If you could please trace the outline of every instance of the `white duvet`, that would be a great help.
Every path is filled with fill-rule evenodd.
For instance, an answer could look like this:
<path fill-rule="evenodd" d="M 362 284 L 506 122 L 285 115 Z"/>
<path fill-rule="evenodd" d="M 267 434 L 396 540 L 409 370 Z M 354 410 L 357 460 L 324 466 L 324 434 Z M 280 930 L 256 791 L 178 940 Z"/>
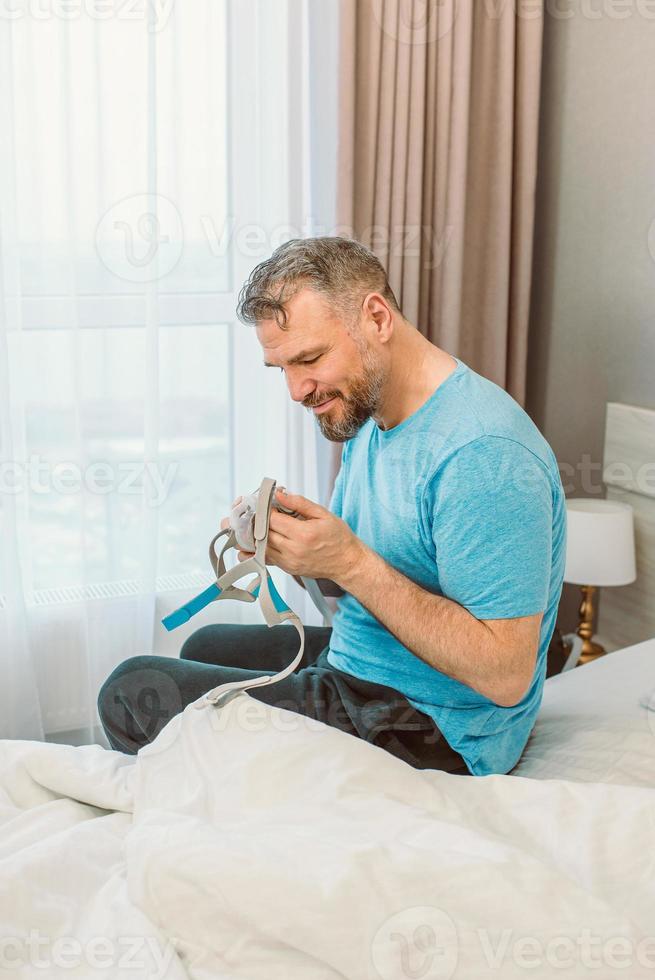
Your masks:
<path fill-rule="evenodd" d="M 269 980 L 502 978 L 527 977 L 655 977 L 655 789 L 510 776 L 471 778 L 418 772 L 383 751 L 326 726 L 242 695 L 221 710 L 186 708 L 136 759 L 92 745 L 81 748 L 32 742 L 0 741 L 0 978 L 108 978 Z"/>

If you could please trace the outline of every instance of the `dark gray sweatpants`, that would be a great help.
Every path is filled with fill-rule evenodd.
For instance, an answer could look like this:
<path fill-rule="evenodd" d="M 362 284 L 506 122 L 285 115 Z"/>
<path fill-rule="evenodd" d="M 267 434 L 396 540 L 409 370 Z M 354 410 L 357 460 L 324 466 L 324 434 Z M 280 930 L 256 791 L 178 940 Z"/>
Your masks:
<path fill-rule="evenodd" d="M 281 670 L 296 656 L 299 640 L 295 627 L 288 625 L 277 626 L 220 624 L 203 627 L 187 638 L 178 657 L 138 656 L 126 660 L 113 671 L 100 690 L 97 707 L 111 748 L 132 754 L 153 740 L 170 719 L 193 701 L 220 684 Z M 248 691 L 250 696 L 264 703 L 293 711 L 326 723 L 383 748 L 418 769 L 439 769 L 458 774 L 469 774 L 463 758 L 450 747 L 431 717 L 413 708 L 402 694 L 387 686 L 360 680 L 331 666 L 327 661 L 330 627 L 305 627 L 305 651 L 299 668 L 285 680 Z"/>

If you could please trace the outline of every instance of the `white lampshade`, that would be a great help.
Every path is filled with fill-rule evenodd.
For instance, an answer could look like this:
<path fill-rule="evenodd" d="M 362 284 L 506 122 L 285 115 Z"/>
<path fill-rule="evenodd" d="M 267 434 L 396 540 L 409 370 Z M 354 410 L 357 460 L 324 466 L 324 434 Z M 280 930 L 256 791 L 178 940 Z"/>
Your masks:
<path fill-rule="evenodd" d="M 617 501 L 580 498 L 567 499 L 567 553 L 564 580 L 571 584 L 602 586 L 615 586 L 624 585 L 634 581 L 636 577 L 633 510 L 631 506 Z"/>

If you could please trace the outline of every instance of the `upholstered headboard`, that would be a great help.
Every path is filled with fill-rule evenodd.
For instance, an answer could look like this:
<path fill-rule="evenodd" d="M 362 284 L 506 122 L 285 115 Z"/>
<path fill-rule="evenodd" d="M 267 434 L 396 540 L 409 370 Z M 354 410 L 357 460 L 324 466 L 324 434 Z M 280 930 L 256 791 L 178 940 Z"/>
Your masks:
<path fill-rule="evenodd" d="M 608 403 L 606 419 L 603 478 L 606 485 L 608 498 L 628 503 L 634 508 L 637 567 L 637 579 L 630 586 L 601 589 L 598 632 L 602 636 L 611 637 L 613 644 L 623 647 L 655 637 L 655 411 L 648 409 L 617 403 Z"/>

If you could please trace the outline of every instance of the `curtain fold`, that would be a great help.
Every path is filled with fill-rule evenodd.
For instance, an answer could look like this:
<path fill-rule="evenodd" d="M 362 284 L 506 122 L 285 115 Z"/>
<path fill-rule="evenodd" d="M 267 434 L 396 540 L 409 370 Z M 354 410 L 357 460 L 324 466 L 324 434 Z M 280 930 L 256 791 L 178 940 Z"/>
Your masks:
<path fill-rule="evenodd" d="M 338 224 L 372 247 L 385 266 L 405 315 L 435 344 L 461 357 L 473 368 L 507 389 L 521 404 L 524 400 L 537 150 L 543 11 L 541 4 L 524 5 L 485 3 L 474 0 L 341 0 L 341 62 Z"/>

